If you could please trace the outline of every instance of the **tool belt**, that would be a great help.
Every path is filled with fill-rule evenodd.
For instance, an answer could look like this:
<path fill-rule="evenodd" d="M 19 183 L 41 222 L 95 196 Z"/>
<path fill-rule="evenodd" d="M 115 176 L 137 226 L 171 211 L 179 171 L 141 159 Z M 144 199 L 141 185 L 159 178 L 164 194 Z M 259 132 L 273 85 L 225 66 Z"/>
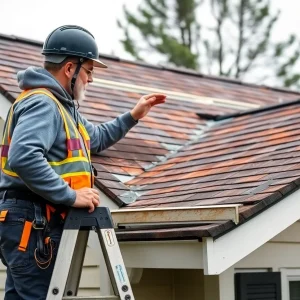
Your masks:
<path fill-rule="evenodd" d="M 0 190 L 0 199 L 12 199 L 30 201 L 34 207 L 34 220 L 25 220 L 22 234 L 18 250 L 21 251 L 26 252 L 32 229 L 37 230 L 37 246 L 34 251 L 34 256 L 37 264 L 40 268 L 45 269 L 51 264 L 53 253 L 54 242 L 51 240 L 50 235 L 51 229 L 61 224 L 63 224 L 68 210 L 67 206 L 59 205 L 55 206 L 40 196 L 28 190 Z M 0 214 L 0 222 L 4 222 L 7 214 L 9 210 L 2 210 Z"/>

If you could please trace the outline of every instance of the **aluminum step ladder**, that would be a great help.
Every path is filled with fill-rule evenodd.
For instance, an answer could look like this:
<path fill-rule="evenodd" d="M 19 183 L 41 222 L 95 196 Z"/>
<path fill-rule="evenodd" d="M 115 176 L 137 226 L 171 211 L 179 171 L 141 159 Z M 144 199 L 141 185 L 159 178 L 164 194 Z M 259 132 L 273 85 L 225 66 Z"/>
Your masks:
<path fill-rule="evenodd" d="M 122 300 L 134 300 L 134 297 L 115 233 L 113 223 L 109 209 L 105 207 L 97 207 L 93 213 L 89 213 L 85 210 L 76 208 L 72 208 L 68 214 L 65 224 L 49 288 L 46 300 L 77 299 L 111 300 L 115 299 Z M 84 258 L 90 230 L 94 230 L 97 232 L 104 257 L 115 296 L 77 296 Z"/>

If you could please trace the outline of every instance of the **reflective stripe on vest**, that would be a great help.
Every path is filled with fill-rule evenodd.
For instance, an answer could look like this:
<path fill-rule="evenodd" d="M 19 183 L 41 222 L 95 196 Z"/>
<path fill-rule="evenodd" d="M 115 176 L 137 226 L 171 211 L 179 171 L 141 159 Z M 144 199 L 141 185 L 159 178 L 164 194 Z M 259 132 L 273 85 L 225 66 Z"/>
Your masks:
<path fill-rule="evenodd" d="M 90 156 L 90 138 L 83 124 L 79 123 L 79 127 L 78 130 L 74 121 L 70 115 L 60 102 L 56 99 L 52 93 L 45 89 L 37 89 L 22 92 L 11 107 L 4 133 L 1 148 L 1 170 L 7 175 L 15 177 L 18 177 L 17 173 L 13 172 L 7 162 L 8 158 L 9 147 L 11 142 L 11 126 L 14 108 L 15 104 L 28 97 L 35 94 L 43 94 L 51 98 L 57 105 L 59 111 L 64 123 L 64 127 L 66 134 L 66 147 L 67 151 L 65 160 L 59 161 L 48 161 L 49 164 L 57 174 L 58 174 L 74 189 L 78 189 L 84 187 L 91 187 L 93 183 L 94 179 L 92 174 Z M 81 135 L 88 157 L 85 157 L 80 140 Z"/>

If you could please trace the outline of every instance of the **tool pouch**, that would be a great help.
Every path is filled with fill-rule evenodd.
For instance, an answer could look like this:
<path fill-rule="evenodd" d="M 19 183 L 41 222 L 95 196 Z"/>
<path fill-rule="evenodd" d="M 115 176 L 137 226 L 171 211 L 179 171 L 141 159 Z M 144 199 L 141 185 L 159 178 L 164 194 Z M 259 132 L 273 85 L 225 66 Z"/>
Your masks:
<path fill-rule="evenodd" d="M 50 234 L 52 229 L 57 226 L 63 224 L 66 214 L 65 209 L 57 208 L 56 209 L 51 206 L 47 204 L 46 207 L 46 218 L 42 216 L 40 207 L 38 204 L 34 204 L 35 206 L 35 218 L 34 227 L 37 231 L 37 247 L 34 253 L 35 259 L 37 264 L 40 268 L 45 269 L 50 266 L 53 256 L 53 251 L 56 247 L 55 242 L 51 239 Z"/>

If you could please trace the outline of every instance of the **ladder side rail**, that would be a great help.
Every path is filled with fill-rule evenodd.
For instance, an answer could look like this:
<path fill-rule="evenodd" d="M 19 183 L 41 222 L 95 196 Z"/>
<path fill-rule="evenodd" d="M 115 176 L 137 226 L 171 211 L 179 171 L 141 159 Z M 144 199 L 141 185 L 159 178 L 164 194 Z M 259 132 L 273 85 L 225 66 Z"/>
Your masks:
<path fill-rule="evenodd" d="M 67 280 L 64 295 L 67 296 L 72 296 L 77 295 L 80 281 L 82 273 L 83 264 L 85 256 L 88 240 L 89 235 L 90 231 L 88 230 L 80 230 L 78 235 L 72 260 Z"/>
<path fill-rule="evenodd" d="M 97 231 L 108 270 L 111 280 L 114 291 L 115 294 L 120 296 L 120 299 L 125 300 L 134 300 L 134 297 L 129 279 L 127 273 L 125 265 L 123 260 L 119 246 L 115 232 L 113 228 L 109 229 L 102 229 Z"/>
<path fill-rule="evenodd" d="M 46 300 L 58 300 L 62 299 L 66 284 L 67 278 L 69 274 L 70 267 L 77 239 L 79 230 L 64 230 L 62 236 L 55 264 L 50 283 Z"/>

